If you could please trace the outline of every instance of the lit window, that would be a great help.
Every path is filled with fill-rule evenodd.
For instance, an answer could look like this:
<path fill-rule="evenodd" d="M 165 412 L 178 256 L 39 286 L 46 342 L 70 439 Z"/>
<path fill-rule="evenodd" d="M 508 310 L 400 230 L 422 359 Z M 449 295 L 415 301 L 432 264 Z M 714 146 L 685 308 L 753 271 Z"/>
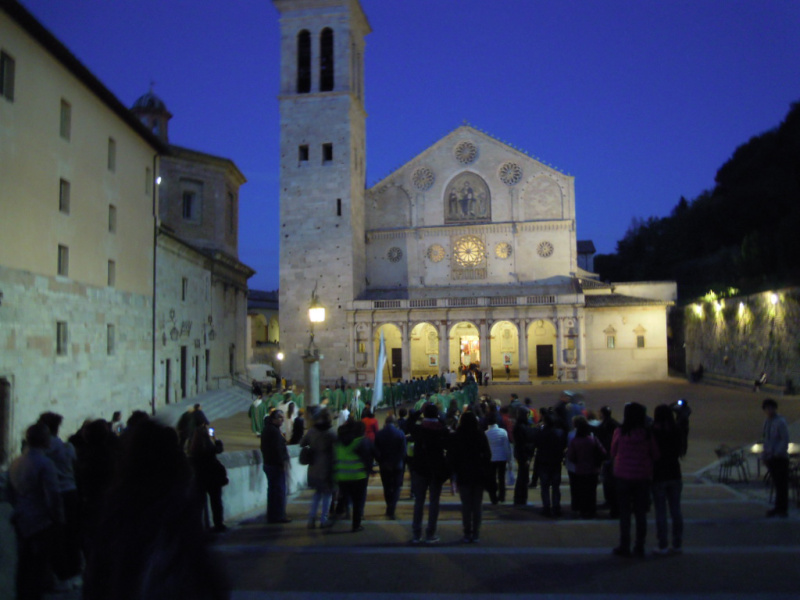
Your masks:
<path fill-rule="evenodd" d="M 109 205 L 108 220 L 108 231 L 114 233 L 116 232 L 117 226 L 117 210 L 115 205 L 111 204 Z"/>
<path fill-rule="evenodd" d="M 56 351 L 57 355 L 62 356 L 66 355 L 68 351 L 68 327 L 66 322 L 62 321 L 58 321 L 56 324 L 57 328 L 56 335 Z"/>
<path fill-rule="evenodd" d="M 184 301 L 187 299 L 188 291 L 188 278 L 184 277 L 183 279 L 182 277 L 181 290 L 181 300 Z"/>
<path fill-rule="evenodd" d="M 116 165 L 116 143 L 113 138 L 109 137 L 108 141 L 107 162 L 107 167 L 109 171 L 114 172 Z"/>
<path fill-rule="evenodd" d="M 0 52 L 0 96 L 4 97 L 9 101 L 13 102 L 14 98 L 15 70 L 15 61 L 11 56 L 4 52 Z"/>
<path fill-rule="evenodd" d="M 307 162 L 309 159 L 309 145 L 300 145 L 298 150 L 298 158 L 299 162 Z"/>
<path fill-rule="evenodd" d="M 607 348 L 610 349 L 615 349 L 615 336 L 611 335 L 610 335 L 608 336 L 607 337 Z"/>
<path fill-rule="evenodd" d="M 116 279 L 116 264 L 114 260 L 108 260 L 107 282 L 109 287 L 114 287 Z"/>
<path fill-rule="evenodd" d="M 297 44 L 297 93 L 309 93 L 311 88 L 311 38 L 310 34 L 306 29 L 298 33 Z"/>
<path fill-rule="evenodd" d="M 63 245 L 58 245 L 58 266 L 57 264 L 58 271 L 58 275 L 64 276 L 68 276 L 69 268 L 69 250 L 67 246 Z"/>
<path fill-rule="evenodd" d="M 59 211 L 65 214 L 70 214 L 70 182 L 64 179 L 60 179 L 59 188 Z"/>
<path fill-rule="evenodd" d="M 326 143 L 322 145 L 322 155 L 323 163 L 331 162 L 333 159 L 333 143 Z"/>
<path fill-rule="evenodd" d="M 71 105 L 62 98 L 60 106 L 60 136 L 66 140 L 70 140 L 71 134 Z"/>
<path fill-rule="evenodd" d="M 645 346 L 645 336 L 643 335 L 638 335 L 637 338 L 637 348 L 644 348 Z"/>
<path fill-rule="evenodd" d="M 115 325 L 111 324 L 107 324 L 107 354 L 112 356 L 115 352 Z"/>
<path fill-rule="evenodd" d="M 320 92 L 331 91 L 334 89 L 334 36 L 333 32 L 330 28 L 326 28 L 321 31 L 320 38 Z"/>

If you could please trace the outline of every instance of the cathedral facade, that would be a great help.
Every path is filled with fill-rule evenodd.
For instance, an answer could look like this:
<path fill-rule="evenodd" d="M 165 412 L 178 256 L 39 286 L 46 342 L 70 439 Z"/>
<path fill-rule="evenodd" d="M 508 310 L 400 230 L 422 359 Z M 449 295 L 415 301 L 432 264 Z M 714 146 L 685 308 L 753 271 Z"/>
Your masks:
<path fill-rule="evenodd" d="M 380 336 L 387 342 L 386 380 L 409 379 L 474 365 L 496 381 L 661 379 L 667 375 L 667 309 L 677 296 L 674 282 L 607 284 L 579 265 L 573 178 L 467 124 L 460 127 L 369 189 L 365 185 L 365 115 L 363 103 L 363 38 L 371 29 L 357 0 L 273 0 L 281 14 L 282 42 L 281 121 L 281 241 L 280 306 L 281 344 L 286 354 L 283 373 L 292 380 L 302 377 L 301 357 L 309 336 L 307 309 L 313 292 L 329 313 L 326 322 L 315 329 L 315 343 L 323 352 L 322 380 L 343 376 L 355 384 L 374 380 Z"/>

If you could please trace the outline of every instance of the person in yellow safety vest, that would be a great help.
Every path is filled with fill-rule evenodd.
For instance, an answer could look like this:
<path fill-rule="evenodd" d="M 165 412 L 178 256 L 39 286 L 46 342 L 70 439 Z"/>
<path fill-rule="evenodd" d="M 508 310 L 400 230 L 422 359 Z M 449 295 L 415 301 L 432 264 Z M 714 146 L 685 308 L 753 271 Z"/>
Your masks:
<path fill-rule="evenodd" d="M 354 421 L 352 417 L 338 429 L 338 439 L 334 447 L 334 478 L 339 487 L 340 496 L 337 508 L 337 515 L 344 513 L 344 507 L 348 504 L 352 504 L 352 532 L 363 531 L 361 523 L 365 506 L 368 478 L 372 472 L 373 456 L 373 448 L 371 442 L 364 436 L 364 424 L 359 421 Z"/>

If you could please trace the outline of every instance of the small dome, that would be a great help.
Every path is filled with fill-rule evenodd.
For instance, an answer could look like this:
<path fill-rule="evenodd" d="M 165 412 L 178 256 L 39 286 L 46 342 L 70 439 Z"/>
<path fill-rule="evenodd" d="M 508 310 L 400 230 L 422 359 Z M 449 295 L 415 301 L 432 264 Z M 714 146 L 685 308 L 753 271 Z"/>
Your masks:
<path fill-rule="evenodd" d="M 163 111 L 167 111 L 165 103 L 156 95 L 151 91 L 143 95 L 135 101 L 132 107 L 134 109 L 156 110 Z"/>

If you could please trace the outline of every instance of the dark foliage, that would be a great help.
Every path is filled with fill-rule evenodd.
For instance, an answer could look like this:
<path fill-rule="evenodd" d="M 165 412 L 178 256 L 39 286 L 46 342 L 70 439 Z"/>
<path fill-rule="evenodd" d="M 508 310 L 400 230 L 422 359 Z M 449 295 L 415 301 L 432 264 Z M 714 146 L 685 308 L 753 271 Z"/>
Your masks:
<path fill-rule="evenodd" d="M 716 173 L 714 189 L 702 193 L 692 201 L 681 198 L 669 216 L 661 218 L 635 219 L 623 238 L 618 242 L 615 254 L 599 255 L 595 258 L 595 268 L 604 280 L 619 281 L 652 280 L 677 280 L 682 299 L 691 299 L 708 291 L 735 287 L 746 293 L 800 283 L 800 103 L 794 103 L 784 121 L 777 128 L 755 137 L 736 149 L 733 155 Z"/>

